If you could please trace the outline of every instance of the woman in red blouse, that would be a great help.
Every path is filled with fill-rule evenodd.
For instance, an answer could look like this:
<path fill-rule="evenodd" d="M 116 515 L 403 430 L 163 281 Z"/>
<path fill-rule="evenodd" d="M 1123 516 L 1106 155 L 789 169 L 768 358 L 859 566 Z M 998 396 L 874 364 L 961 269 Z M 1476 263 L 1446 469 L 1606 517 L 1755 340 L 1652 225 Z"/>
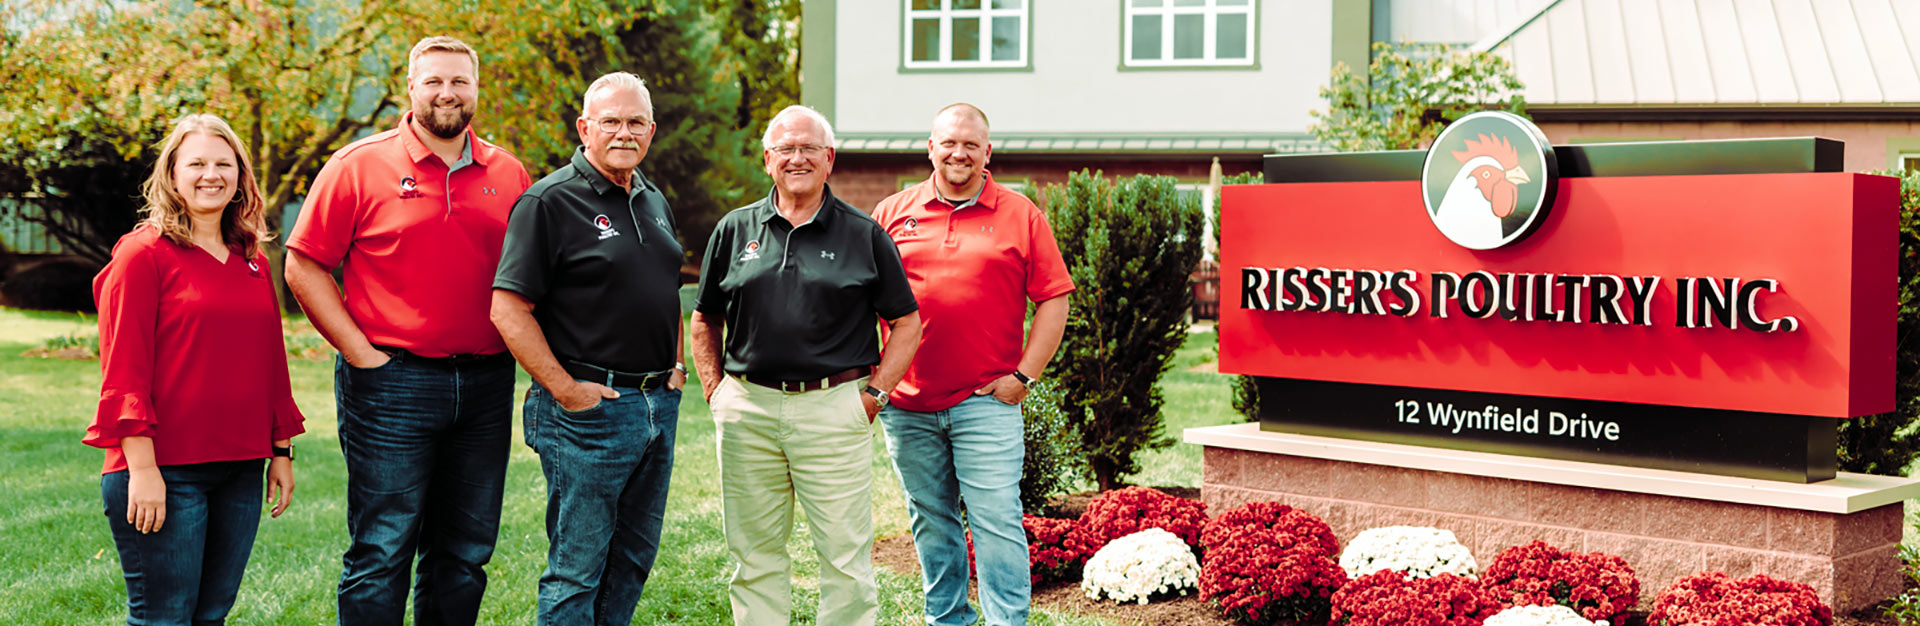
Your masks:
<path fill-rule="evenodd" d="M 294 485 L 290 439 L 303 431 L 303 417 L 292 401 L 279 311 L 262 244 L 270 238 L 249 157 L 229 124 L 209 114 L 182 117 L 162 144 L 154 171 L 143 186 L 146 218 L 116 244 L 111 261 L 93 283 L 99 319 L 103 384 L 97 412 L 83 442 L 106 450 L 101 490 L 128 589 L 129 625 L 222 623 L 233 603 L 259 523 L 264 458 L 266 494 L 276 518 L 287 508 Z"/>

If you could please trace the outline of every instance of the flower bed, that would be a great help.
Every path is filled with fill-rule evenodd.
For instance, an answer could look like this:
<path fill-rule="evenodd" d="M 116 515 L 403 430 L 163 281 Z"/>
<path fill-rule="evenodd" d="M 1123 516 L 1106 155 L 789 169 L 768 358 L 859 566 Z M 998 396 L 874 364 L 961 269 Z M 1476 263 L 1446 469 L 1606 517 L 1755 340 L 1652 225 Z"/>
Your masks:
<path fill-rule="evenodd" d="M 1740 626 L 1748 624 L 1764 624 L 1786 626 L 1830 626 L 1833 622 L 1832 609 L 1820 601 L 1811 586 L 1759 575 L 1737 580 L 1722 572 L 1706 572 L 1682 578 L 1659 593 L 1647 621 L 1650 626 Z"/>
<path fill-rule="evenodd" d="M 1350 577 L 1358 577 L 1382 570 L 1404 571 L 1412 578 L 1426 578 L 1444 573 L 1473 578 L 1478 572 L 1478 566 L 1470 551 L 1449 531 L 1430 527 L 1391 526 L 1366 530 L 1354 537 L 1340 555 L 1340 565 Z"/>
<path fill-rule="evenodd" d="M 1254 502 L 1233 509 L 1217 517 L 1207 520 L 1201 531 L 1200 544 L 1204 551 L 1227 544 L 1230 539 L 1252 535 L 1264 531 L 1288 535 L 1300 540 L 1317 545 L 1322 553 L 1329 556 L 1339 554 L 1339 549 L 1335 535 L 1323 520 L 1303 510 L 1275 502 Z"/>
<path fill-rule="evenodd" d="M 1245 624 L 1264 625 L 1286 621 L 1325 621 L 1333 594 L 1348 581 L 1345 573 L 1332 558 L 1338 549 L 1333 534 L 1323 521 L 1303 511 L 1277 503 L 1266 502 L 1244 505 L 1208 522 L 1202 533 L 1205 546 L 1200 586 L 1202 597 L 1216 605 L 1224 614 Z"/>
<path fill-rule="evenodd" d="M 1174 594 L 1185 595 L 1195 587 L 1200 573 L 1200 566 L 1190 546 L 1175 535 L 1159 528 L 1149 528 L 1114 540 L 1101 548 L 1088 560 L 1083 573 L 1081 588 L 1090 597 L 1096 599 L 1105 598 L 1123 602 L 1149 603 L 1150 599 Z"/>
<path fill-rule="evenodd" d="M 1332 596 L 1331 623 L 1336 626 L 1478 626 L 1504 608 L 1497 597 L 1472 579 L 1444 573 L 1428 578 L 1411 578 L 1403 571 L 1381 570 L 1353 580 Z"/>
<path fill-rule="evenodd" d="M 1128 487 L 1103 494 L 1091 502 L 1071 533 L 1074 537 L 1068 542 L 1080 546 L 1089 556 L 1113 540 L 1151 528 L 1160 528 L 1174 535 L 1190 547 L 1197 544 L 1201 527 L 1206 522 L 1205 503 L 1178 497 L 1147 487 Z"/>
<path fill-rule="evenodd" d="M 1606 620 L 1617 624 L 1637 602 L 1640 585 L 1632 568 L 1620 557 L 1598 553 L 1575 553 L 1562 550 L 1539 540 L 1525 545 L 1508 548 L 1498 555 L 1482 576 L 1482 583 L 1507 606 L 1546 605 L 1562 605 L 1573 609 L 1589 620 Z"/>
<path fill-rule="evenodd" d="M 1047 582 L 1071 580 L 1080 575 L 1090 551 L 1079 545 L 1073 531 L 1078 522 L 1070 519 L 1057 519 L 1025 515 L 1022 524 L 1028 540 L 1032 584 L 1037 586 Z"/>
<path fill-rule="evenodd" d="M 1586 619 L 1570 608 L 1558 605 L 1551 606 L 1516 606 L 1505 609 L 1486 620 L 1482 626 L 1595 626 L 1595 622 Z"/>

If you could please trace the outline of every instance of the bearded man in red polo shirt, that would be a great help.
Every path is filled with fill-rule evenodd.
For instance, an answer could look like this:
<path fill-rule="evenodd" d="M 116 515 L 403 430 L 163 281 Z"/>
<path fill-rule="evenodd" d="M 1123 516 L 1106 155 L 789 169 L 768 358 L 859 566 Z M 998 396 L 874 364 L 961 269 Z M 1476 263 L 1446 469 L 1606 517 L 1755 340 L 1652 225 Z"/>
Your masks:
<path fill-rule="evenodd" d="M 976 553 L 981 602 L 987 623 L 999 626 L 1025 624 L 1030 602 L 1029 561 L 1019 496 L 1024 451 L 1021 403 L 1059 346 L 1067 316 L 1067 296 L 1074 288 L 1045 215 L 1024 195 L 994 182 L 986 170 L 991 154 L 987 116 L 971 104 L 954 104 L 938 112 L 927 147 L 934 172 L 928 180 L 883 200 L 873 215 L 897 245 L 924 323 L 921 348 L 881 414 L 891 455 L 907 497 L 913 535 L 923 574 L 927 625 L 968 625 L 977 617 L 968 602 L 968 555 L 960 505 L 963 499 Z M 1030 332 L 1022 333 L 1028 301 L 1036 302 Z"/>
<path fill-rule="evenodd" d="M 492 284 L 511 207 L 531 181 L 514 155 L 479 138 L 468 125 L 478 102 L 478 54 L 466 44 L 445 36 L 420 40 L 410 53 L 407 90 L 412 106 L 397 128 L 357 141 L 335 153 L 314 181 L 287 245 L 286 280 L 314 325 L 338 351 L 335 379 L 340 438 L 348 474 L 348 524 L 351 537 L 338 594 L 340 625 L 401 625 L 416 557 L 414 624 L 474 624 L 487 580 L 483 567 L 491 558 L 498 530 L 509 445 L 514 362 L 489 318 Z M 329 273 L 344 264 L 344 297 Z"/>

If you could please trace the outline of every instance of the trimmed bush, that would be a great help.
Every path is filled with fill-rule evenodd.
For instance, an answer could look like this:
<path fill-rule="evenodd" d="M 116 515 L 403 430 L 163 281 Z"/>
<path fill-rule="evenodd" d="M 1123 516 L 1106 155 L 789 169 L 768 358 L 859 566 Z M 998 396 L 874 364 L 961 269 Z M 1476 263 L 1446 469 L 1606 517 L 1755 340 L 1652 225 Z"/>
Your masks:
<path fill-rule="evenodd" d="M 1833 622 L 1832 610 L 1820 601 L 1811 586 L 1758 575 L 1736 580 L 1721 572 L 1706 572 L 1682 578 L 1659 593 L 1647 621 L 1650 626 L 1743 626 L 1751 624 L 1764 624 L 1784 626 L 1830 626 Z"/>
<path fill-rule="evenodd" d="M 1414 580 L 1397 570 L 1382 570 L 1353 580 L 1332 597 L 1331 624 L 1341 626 L 1477 626 L 1505 608 L 1494 595 L 1472 579 L 1448 574 Z"/>
<path fill-rule="evenodd" d="M 1200 568 L 1190 545 L 1171 533 L 1158 528 L 1149 528 L 1114 540 L 1098 550 L 1087 562 L 1080 585 L 1089 598 L 1146 604 L 1152 600 L 1187 595 L 1197 584 Z"/>
<path fill-rule="evenodd" d="M 1573 609 L 1589 620 L 1607 620 L 1617 624 L 1637 602 L 1640 584 L 1632 568 L 1621 557 L 1597 553 L 1575 553 L 1562 550 L 1539 540 L 1525 545 L 1511 547 L 1498 554 L 1480 580 L 1505 606 L 1527 606 L 1562 605 Z"/>
<path fill-rule="evenodd" d="M 1206 520 L 1204 503 L 1178 497 L 1147 487 L 1130 487 L 1105 493 L 1094 499 L 1078 520 L 1071 541 L 1084 548 L 1089 556 L 1113 540 L 1150 528 L 1160 528 L 1173 534 L 1190 546 L 1198 544 L 1200 531 Z"/>
<path fill-rule="evenodd" d="M 1080 450 L 1079 434 L 1074 425 L 1060 410 L 1061 393 L 1054 378 L 1048 377 L 1036 382 L 1027 401 L 1023 402 L 1024 428 L 1023 437 L 1025 445 L 1020 496 L 1023 510 L 1031 515 L 1043 512 L 1048 501 L 1054 496 L 1067 493 L 1086 470 L 1086 461 Z"/>
<path fill-rule="evenodd" d="M 1351 540 L 1338 559 L 1342 567 L 1350 576 L 1361 576 L 1385 569 L 1406 572 L 1411 578 L 1425 578 L 1444 573 L 1473 578 L 1478 572 L 1478 565 L 1469 550 L 1459 542 L 1451 531 L 1430 527 L 1391 526 L 1365 530 Z"/>
<path fill-rule="evenodd" d="M 1064 391 L 1059 403 L 1063 415 L 1078 427 L 1085 456 L 1099 490 L 1118 488 L 1121 477 L 1138 472 L 1137 452 L 1171 445 L 1163 427 L 1158 381 L 1185 340 L 1194 296 L 1188 278 L 1201 259 L 1204 213 L 1196 200 L 1177 193 L 1174 178 L 1135 176 L 1116 183 L 1106 180 L 1100 172 L 1073 172 L 1065 186 L 1048 186 L 1045 210 L 1077 290 L 1072 294 L 1066 332 L 1050 373 Z"/>

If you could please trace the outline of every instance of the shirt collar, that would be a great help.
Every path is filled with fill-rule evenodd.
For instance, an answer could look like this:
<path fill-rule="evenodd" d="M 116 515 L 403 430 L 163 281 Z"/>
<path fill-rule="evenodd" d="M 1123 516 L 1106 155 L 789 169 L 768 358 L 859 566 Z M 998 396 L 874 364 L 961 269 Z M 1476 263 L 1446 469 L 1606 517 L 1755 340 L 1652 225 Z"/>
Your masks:
<path fill-rule="evenodd" d="M 950 210 L 957 210 L 973 206 L 979 206 L 988 210 L 995 209 L 998 185 L 992 179 L 990 172 L 982 171 L 983 185 L 973 198 L 955 205 L 941 196 L 938 190 L 938 184 L 934 177 L 938 175 L 937 172 L 930 175 L 928 179 L 918 187 L 922 188 L 916 195 L 915 205 L 924 206 L 936 203 Z"/>
<path fill-rule="evenodd" d="M 412 161 L 417 164 L 434 155 L 415 134 L 411 124 L 413 114 L 410 110 L 402 116 L 397 129 L 404 147 Z M 465 140 L 461 157 L 453 164 L 445 164 L 450 168 L 459 163 L 469 163 L 484 167 L 492 153 L 488 146 L 480 144 L 470 124 L 464 132 Z"/>
<path fill-rule="evenodd" d="M 839 201 L 832 192 L 830 185 L 823 185 L 822 203 L 819 209 L 808 223 L 826 226 L 832 222 L 833 209 Z M 777 209 L 777 190 L 770 188 L 768 195 L 763 199 L 759 217 L 763 223 L 771 222 L 777 219 L 785 220 L 780 215 Z"/>
<path fill-rule="evenodd" d="M 577 148 L 570 161 L 571 165 L 582 178 L 586 180 L 596 194 L 603 195 L 620 188 L 595 167 L 585 154 L 585 146 Z M 630 195 L 645 191 L 659 193 L 658 188 L 636 167 L 633 173 L 633 189 Z"/>

